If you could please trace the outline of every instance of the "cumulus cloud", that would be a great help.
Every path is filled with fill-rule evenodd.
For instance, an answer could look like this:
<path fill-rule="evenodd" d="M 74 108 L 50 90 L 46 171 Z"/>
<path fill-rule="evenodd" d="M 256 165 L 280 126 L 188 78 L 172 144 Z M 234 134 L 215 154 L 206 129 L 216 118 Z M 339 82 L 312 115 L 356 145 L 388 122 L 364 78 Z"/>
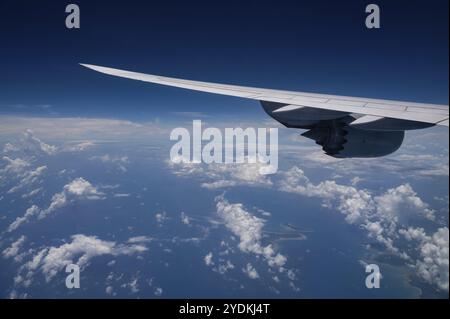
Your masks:
<path fill-rule="evenodd" d="M 27 129 L 23 135 L 24 135 L 24 146 L 26 150 L 41 152 L 48 155 L 54 155 L 58 150 L 59 149 L 55 146 L 47 144 L 38 138 L 34 135 L 33 131 Z"/>
<path fill-rule="evenodd" d="M 247 157 L 245 163 L 237 163 L 221 164 L 213 163 L 211 164 L 195 163 L 185 160 L 167 161 L 168 165 L 172 170 L 173 173 L 179 176 L 183 176 L 196 175 L 205 180 L 201 183 L 201 187 L 209 189 L 217 189 L 235 186 L 245 185 L 265 187 L 271 186 L 272 182 L 268 175 L 260 174 L 260 170 L 268 165 L 256 161 L 255 163 L 249 162 Z"/>
<path fill-rule="evenodd" d="M 264 226 L 264 220 L 253 215 L 246 211 L 242 204 L 231 204 L 222 196 L 216 197 L 216 206 L 218 215 L 222 218 L 226 226 L 232 233 L 238 237 L 240 241 L 238 245 L 240 250 L 247 253 L 251 253 L 263 256 L 270 267 L 278 267 L 281 271 L 288 258 L 275 251 L 271 244 L 265 246 L 261 244 L 262 236 L 262 230 Z"/>
<path fill-rule="evenodd" d="M 117 166 L 117 168 L 123 172 L 124 172 L 128 171 L 125 165 L 129 163 L 129 160 L 127 156 L 114 156 L 107 154 L 103 154 L 105 155 L 91 157 L 91 160 L 97 160 L 102 162 L 103 163 L 111 163 Z"/>
<path fill-rule="evenodd" d="M 246 267 L 241 270 L 248 276 L 248 277 L 252 279 L 256 279 L 259 278 L 259 275 L 257 271 L 251 264 L 252 263 L 247 263 Z"/>
<path fill-rule="evenodd" d="M 60 208 L 64 207 L 72 200 L 78 199 L 95 200 L 104 198 L 103 193 L 101 192 L 89 182 L 80 177 L 80 178 L 75 179 L 71 182 L 63 187 L 63 191 L 59 193 L 54 194 L 48 207 L 45 209 L 40 210 L 38 206 L 34 205 L 27 209 L 24 215 L 16 218 L 14 222 L 9 225 L 8 230 L 10 232 L 15 230 L 23 224 L 36 217 L 42 219 L 53 213 Z"/>
<path fill-rule="evenodd" d="M 9 153 L 16 152 L 20 150 L 20 148 L 8 142 L 7 144 L 6 142 L 3 148 L 3 153 Z"/>
<path fill-rule="evenodd" d="M 131 255 L 144 252 L 148 249 L 140 244 L 118 244 L 115 242 L 102 240 L 94 236 L 88 236 L 81 234 L 71 236 L 71 242 L 55 247 L 46 247 L 37 252 L 30 261 L 25 264 L 23 268 L 27 273 L 27 277 L 31 278 L 36 271 L 40 270 L 48 283 L 54 276 L 69 264 L 76 264 L 81 268 L 86 267 L 89 263 L 91 259 L 98 256 L 107 255 L 117 256 L 122 255 Z"/>
<path fill-rule="evenodd" d="M 154 291 L 154 295 L 157 296 L 161 296 L 163 292 L 163 289 L 160 287 L 156 287 Z"/>
<path fill-rule="evenodd" d="M 0 170 L 0 173 L 4 174 L 5 173 L 16 174 L 20 174 L 27 168 L 31 165 L 28 161 L 25 160 L 20 158 L 12 159 L 7 156 L 3 156 L 3 160 L 7 162 L 6 166 Z"/>
<path fill-rule="evenodd" d="M 312 183 L 306 175 L 303 170 L 297 167 L 294 167 L 289 170 L 282 173 L 282 179 L 279 184 L 279 189 L 286 192 L 295 193 L 309 197 L 317 197 L 323 199 L 326 206 L 330 206 L 329 201 L 334 200 L 338 201 L 340 213 L 341 212 L 346 215 L 346 221 L 350 223 L 355 223 L 361 220 L 363 214 L 373 208 L 373 201 L 371 196 L 367 191 L 358 189 L 352 186 L 347 186 L 338 184 L 334 181 L 330 180 L 324 181 L 317 184 Z"/>
<path fill-rule="evenodd" d="M 60 208 L 66 206 L 68 202 L 72 199 L 81 199 L 94 200 L 103 199 L 104 194 L 101 192 L 89 182 L 81 177 L 75 179 L 71 182 L 63 187 L 63 191 L 59 193 L 54 194 L 51 201 L 50 205 L 45 209 L 41 211 L 39 215 L 39 219 L 43 219 Z"/>
<path fill-rule="evenodd" d="M 181 212 L 181 222 L 186 225 L 190 225 L 190 219 L 188 215 L 184 212 Z"/>
<path fill-rule="evenodd" d="M 344 214 L 348 223 L 355 224 L 366 230 L 369 237 L 384 245 L 388 251 L 409 262 L 415 262 L 419 276 L 443 289 L 448 290 L 448 231 L 441 230 L 433 236 L 427 236 L 422 228 L 399 229 L 403 224 L 415 219 L 435 221 L 435 212 L 417 194 L 408 183 L 392 188 L 377 196 L 366 190 L 358 189 L 354 186 L 339 185 L 334 181 L 325 181 L 315 184 L 311 182 L 301 169 L 295 167 L 284 173 L 284 177 L 279 184 L 279 190 L 299 194 L 304 196 L 321 198 L 327 207 L 337 207 L 338 211 Z M 414 261 L 411 249 L 404 247 L 400 248 L 397 243 L 399 232 L 408 240 L 417 240 L 422 244 L 415 248 L 421 251 L 422 259 Z M 447 252 L 447 266 L 440 256 L 444 256 Z M 447 279 L 447 286 L 443 285 L 441 278 Z"/>
<path fill-rule="evenodd" d="M 68 192 L 67 193 L 75 195 L 80 197 L 84 197 L 88 199 L 100 199 L 103 195 L 103 193 L 99 192 L 96 187 L 95 187 L 90 183 L 81 177 L 74 180 L 70 183 L 64 186 L 64 191 Z"/>
<path fill-rule="evenodd" d="M 4 258 L 14 258 L 14 260 L 18 262 L 22 260 L 22 256 L 19 253 L 20 250 L 24 243 L 26 239 L 26 237 L 22 235 L 22 236 L 18 238 L 15 242 L 12 243 L 10 247 L 6 248 L 2 253 Z"/>
<path fill-rule="evenodd" d="M 7 193 L 11 194 L 25 187 L 27 187 L 37 182 L 42 174 L 47 170 L 47 166 L 42 166 L 38 167 L 35 169 L 26 171 L 19 175 L 20 177 L 19 183 L 15 186 L 10 189 Z M 33 194 L 29 195 L 32 196 Z"/>
<path fill-rule="evenodd" d="M 38 206 L 34 205 L 31 206 L 31 207 L 27 209 L 25 214 L 21 217 L 17 217 L 14 222 L 10 224 L 8 228 L 8 232 L 11 232 L 15 230 L 35 216 L 37 216 L 39 212 L 39 210 Z"/>
<path fill-rule="evenodd" d="M 429 208 L 428 204 L 424 203 L 417 195 L 417 194 L 409 184 L 405 184 L 389 190 L 384 194 L 375 198 L 378 212 L 381 214 L 395 216 L 410 214 L 418 214 L 430 220 L 434 220 L 435 218 L 434 211 Z"/>
<path fill-rule="evenodd" d="M 416 260 L 414 265 L 417 270 L 417 275 L 430 284 L 435 284 L 440 290 L 449 291 L 449 230 L 447 227 L 439 228 L 435 233 L 430 236 L 426 234 L 423 228 L 414 228 L 410 227 L 407 229 L 401 229 L 399 232 L 409 241 L 418 241 L 419 245 L 417 248 L 421 257 Z"/>
<path fill-rule="evenodd" d="M 39 187 L 39 188 L 34 189 L 29 192 L 29 193 L 24 194 L 23 193 L 21 197 L 24 198 L 29 198 L 34 196 L 41 192 L 43 189 L 43 187 Z"/>
<path fill-rule="evenodd" d="M 204 261 L 207 266 L 215 265 L 214 264 L 213 259 L 212 261 L 213 256 L 212 252 L 209 252 L 206 256 L 205 254 Z"/>
<path fill-rule="evenodd" d="M 155 218 L 159 225 L 163 225 L 161 224 L 163 223 L 168 219 L 167 214 L 166 212 L 159 212 L 155 214 Z"/>
<path fill-rule="evenodd" d="M 234 269 L 235 267 L 233 263 L 230 263 L 232 262 L 228 260 L 226 261 L 220 261 L 220 262 L 213 270 L 223 275 L 224 274 L 229 270 Z"/>

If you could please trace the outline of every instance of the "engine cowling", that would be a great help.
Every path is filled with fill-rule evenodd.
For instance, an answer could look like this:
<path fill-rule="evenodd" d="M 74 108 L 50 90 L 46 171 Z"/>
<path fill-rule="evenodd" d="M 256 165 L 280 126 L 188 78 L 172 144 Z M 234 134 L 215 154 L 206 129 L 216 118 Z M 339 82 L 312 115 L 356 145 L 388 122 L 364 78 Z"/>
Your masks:
<path fill-rule="evenodd" d="M 335 123 L 333 125 L 323 126 L 317 126 L 302 134 L 302 136 L 315 140 L 317 144 L 321 145 L 324 152 L 328 155 L 338 158 L 350 158 L 354 157 L 367 158 L 386 156 L 398 150 L 402 143 L 405 135 L 404 131 L 380 131 L 356 129 L 343 124 Z"/>

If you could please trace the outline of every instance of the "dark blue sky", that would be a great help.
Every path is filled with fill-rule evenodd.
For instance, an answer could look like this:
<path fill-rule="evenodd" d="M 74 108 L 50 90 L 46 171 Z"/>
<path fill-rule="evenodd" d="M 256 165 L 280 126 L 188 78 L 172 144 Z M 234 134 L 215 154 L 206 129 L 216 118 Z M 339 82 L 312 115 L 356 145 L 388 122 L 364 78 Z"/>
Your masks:
<path fill-rule="evenodd" d="M 176 77 L 262 87 L 448 104 L 448 36 L 448 1 L 371 1 L 381 6 L 381 30 L 369 30 L 365 28 L 365 7 L 370 1 L 170 1 L 42 1 L 0 0 L 0 113 L 5 114 L 50 114 L 54 116 L 98 116 L 146 120 L 156 117 L 169 118 L 173 112 L 200 112 L 241 117 L 264 115 L 257 102 L 185 91 L 100 75 L 77 65 L 82 62 Z M 79 4 L 81 11 L 81 30 L 65 29 L 65 6 L 71 2 Z M 38 105 L 52 105 L 49 109 Z"/>

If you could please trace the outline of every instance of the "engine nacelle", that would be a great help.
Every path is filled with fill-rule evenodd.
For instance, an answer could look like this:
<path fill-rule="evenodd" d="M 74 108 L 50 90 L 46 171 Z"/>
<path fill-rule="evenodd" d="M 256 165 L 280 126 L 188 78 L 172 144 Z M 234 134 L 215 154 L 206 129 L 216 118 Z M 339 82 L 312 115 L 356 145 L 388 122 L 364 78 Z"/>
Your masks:
<path fill-rule="evenodd" d="M 357 157 L 364 158 L 379 157 L 388 155 L 398 150 L 402 143 L 405 135 L 404 131 L 373 131 L 358 129 L 343 125 L 330 125 L 326 126 L 317 126 L 301 135 L 314 140 L 321 146 L 326 154 L 338 158 L 348 158 Z"/>

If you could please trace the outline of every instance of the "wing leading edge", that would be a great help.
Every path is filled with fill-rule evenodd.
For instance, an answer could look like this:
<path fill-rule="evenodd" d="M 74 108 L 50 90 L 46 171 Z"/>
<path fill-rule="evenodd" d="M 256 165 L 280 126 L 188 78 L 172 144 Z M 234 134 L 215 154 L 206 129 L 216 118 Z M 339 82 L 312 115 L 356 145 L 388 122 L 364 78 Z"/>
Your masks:
<path fill-rule="evenodd" d="M 428 124 L 428 126 L 437 125 L 449 126 L 449 105 L 441 105 L 363 98 L 311 93 L 277 90 L 221 84 L 188 80 L 159 76 L 87 64 L 80 65 L 102 73 L 114 76 L 169 86 L 204 92 L 251 99 L 270 103 L 281 106 L 273 111 L 281 114 L 294 112 L 304 109 L 314 109 L 323 110 L 324 114 L 330 113 L 353 114 L 358 114 L 367 117 L 358 121 L 360 125 L 370 122 L 377 122 L 382 127 L 382 118 L 402 120 Z"/>

